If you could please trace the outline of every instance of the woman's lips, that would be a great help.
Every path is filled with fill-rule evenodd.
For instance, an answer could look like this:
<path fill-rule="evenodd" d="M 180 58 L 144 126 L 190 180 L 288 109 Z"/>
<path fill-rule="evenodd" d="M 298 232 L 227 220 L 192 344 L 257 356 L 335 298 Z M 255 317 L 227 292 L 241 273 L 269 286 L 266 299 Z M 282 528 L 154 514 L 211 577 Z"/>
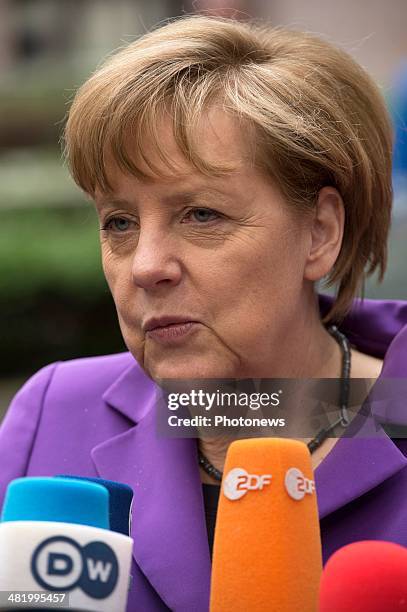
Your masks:
<path fill-rule="evenodd" d="M 194 330 L 195 330 L 198 324 L 193 321 L 188 321 L 183 323 L 176 323 L 154 328 L 146 333 L 146 336 L 151 338 L 162 344 L 170 344 L 182 342 L 186 336 L 190 334 Z"/>

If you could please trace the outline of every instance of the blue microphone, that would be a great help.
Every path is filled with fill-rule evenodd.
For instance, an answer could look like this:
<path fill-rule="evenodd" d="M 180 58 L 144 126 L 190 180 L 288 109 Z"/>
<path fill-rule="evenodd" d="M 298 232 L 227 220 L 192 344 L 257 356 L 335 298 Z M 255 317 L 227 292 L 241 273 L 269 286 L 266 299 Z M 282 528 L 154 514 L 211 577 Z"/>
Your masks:
<path fill-rule="evenodd" d="M 40 603 L 42 610 L 55 609 L 55 601 L 62 602 L 58 609 L 82 612 L 125 612 L 127 601 L 133 541 L 129 536 L 117 531 L 111 531 L 109 521 L 109 491 L 105 486 L 85 479 L 55 478 L 22 478 L 12 481 L 7 490 L 0 525 L 0 610 L 4 610 L 25 609 L 39 609 L 33 605 Z"/>

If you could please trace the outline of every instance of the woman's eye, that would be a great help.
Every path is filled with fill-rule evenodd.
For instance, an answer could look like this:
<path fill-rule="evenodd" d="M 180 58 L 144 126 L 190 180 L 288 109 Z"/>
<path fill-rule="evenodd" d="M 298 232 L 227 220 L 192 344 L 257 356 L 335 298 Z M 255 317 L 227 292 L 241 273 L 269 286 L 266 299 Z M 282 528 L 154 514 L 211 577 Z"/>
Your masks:
<path fill-rule="evenodd" d="M 189 211 L 186 216 L 192 218 L 193 221 L 197 221 L 198 223 L 202 223 L 210 221 L 219 217 L 219 215 L 214 211 L 210 209 L 204 208 L 196 208 Z"/>
<path fill-rule="evenodd" d="M 118 232 L 123 232 L 128 230 L 130 226 L 130 222 L 128 219 L 121 217 L 114 217 L 107 221 L 105 225 L 104 225 L 102 229 L 106 230 L 110 230 Z"/>

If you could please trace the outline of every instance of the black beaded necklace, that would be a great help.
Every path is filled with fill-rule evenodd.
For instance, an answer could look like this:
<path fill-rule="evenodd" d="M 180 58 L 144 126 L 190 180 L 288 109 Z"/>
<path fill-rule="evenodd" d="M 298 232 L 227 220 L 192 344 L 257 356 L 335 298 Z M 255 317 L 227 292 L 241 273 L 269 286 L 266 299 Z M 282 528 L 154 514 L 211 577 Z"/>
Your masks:
<path fill-rule="evenodd" d="M 317 434 L 307 445 L 311 453 L 321 446 L 324 441 L 335 428 L 340 424 L 344 429 L 350 423 L 349 418 L 348 411 L 350 380 L 351 356 L 350 344 L 346 336 L 339 331 L 336 326 L 332 325 L 326 330 L 333 336 L 340 346 L 342 353 L 342 367 L 341 378 L 340 399 L 339 403 L 340 409 L 340 415 L 336 421 L 328 427 L 320 430 Z M 198 448 L 198 456 L 199 464 L 205 472 L 219 482 L 222 480 L 223 473 L 212 465 L 209 461 Z"/>

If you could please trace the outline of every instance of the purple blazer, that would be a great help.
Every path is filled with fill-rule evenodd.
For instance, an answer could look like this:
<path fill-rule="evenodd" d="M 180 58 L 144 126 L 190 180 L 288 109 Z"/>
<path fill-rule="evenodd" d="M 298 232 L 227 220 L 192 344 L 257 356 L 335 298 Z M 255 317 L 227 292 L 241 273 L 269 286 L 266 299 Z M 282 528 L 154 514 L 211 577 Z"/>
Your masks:
<path fill-rule="evenodd" d="M 71 473 L 76 475 L 101 477 L 128 483 L 134 490 L 132 533 L 134 540 L 132 573 L 133 581 L 129 599 L 128 611 L 152 612 L 166 610 L 208 612 L 211 566 L 195 440 L 156 438 L 153 412 L 154 386 L 129 353 L 50 364 L 32 377 L 15 397 L 0 429 L 0 507 L 8 482 L 16 477 Z M 341 438 L 315 472 L 316 487 L 321 526 L 324 561 L 339 547 L 358 540 L 382 539 L 407 545 L 407 440 L 391 440 L 381 429 L 379 435 L 368 439 Z M 365 300 L 363 306 L 357 301 L 341 327 L 355 346 L 364 352 L 385 358 L 382 377 L 407 377 L 407 303 Z M 321 298 L 321 310 L 327 307 L 328 298 Z"/>

